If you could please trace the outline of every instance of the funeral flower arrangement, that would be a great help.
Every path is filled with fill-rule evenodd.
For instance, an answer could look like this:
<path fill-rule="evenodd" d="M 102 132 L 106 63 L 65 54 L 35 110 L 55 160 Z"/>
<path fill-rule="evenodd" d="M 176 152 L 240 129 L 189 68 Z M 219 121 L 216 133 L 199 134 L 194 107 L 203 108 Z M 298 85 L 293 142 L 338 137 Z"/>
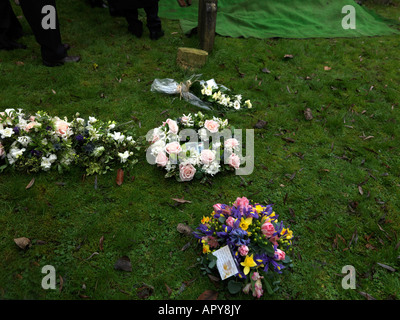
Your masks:
<path fill-rule="evenodd" d="M 237 111 L 245 109 L 251 109 L 253 106 L 250 100 L 245 98 L 240 94 L 236 94 L 223 85 L 219 84 L 213 79 L 206 81 L 200 79 L 201 75 L 192 75 L 189 79 L 183 82 L 179 83 L 172 79 L 155 79 L 152 84 L 151 91 L 155 92 L 159 92 L 172 95 L 178 95 L 186 101 L 194 105 L 207 110 L 220 111 Z"/>
<path fill-rule="evenodd" d="M 117 130 L 118 126 L 114 121 L 104 122 L 93 117 L 81 118 L 78 113 L 70 122 L 67 118 L 54 117 L 43 111 L 39 111 L 32 115 L 24 113 L 22 109 L 17 110 L 10 108 L 0 113 L 0 170 L 10 167 L 29 172 L 49 171 L 54 168 L 61 172 L 74 164 L 85 168 L 88 175 L 97 173 L 103 174 L 117 166 L 121 168 L 129 168 L 137 162 L 136 155 L 139 147 L 132 135 Z"/>
<path fill-rule="evenodd" d="M 260 298 L 266 289 L 269 295 L 278 289 L 277 275 L 282 273 L 287 268 L 292 266 L 292 262 L 287 253 L 291 251 L 293 232 L 285 226 L 283 222 L 278 220 L 278 216 L 273 210 L 272 205 L 263 205 L 256 203 L 251 203 L 246 197 L 236 199 L 233 205 L 217 204 L 213 206 L 214 210 L 210 216 L 203 216 L 201 223 L 192 234 L 198 239 L 202 247 L 202 268 L 205 273 L 211 273 L 218 263 L 217 253 L 219 249 L 224 248 L 230 251 L 234 266 L 224 265 L 220 268 L 226 273 L 228 266 L 232 273 L 223 276 L 219 269 L 222 280 L 233 275 L 235 280 L 228 281 L 228 288 L 231 293 L 236 293 L 241 290 L 248 295 L 251 291 L 254 297 Z"/>
<path fill-rule="evenodd" d="M 200 99 L 207 102 L 211 105 L 213 110 L 226 111 L 236 111 L 244 109 L 252 109 L 252 104 L 250 100 L 245 98 L 240 94 L 234 94 L 231 90 L 226 87 L 222 85 L 217 84 L 214 79 L 206 81 L 199 81 L 199 88 L 197 84 L 193 84 L 193 90 L 196 91 Z"/>
<path fill-rule="evenodd" d="M 199 113 L 184 115 L 176 120 L 168 119 L 160 126 L 150 131 L 147 137 L 150 145 L 147 151 L 148 162 L 162 168 L 167 171 L 165 178 L 174 177 L 181 182 L 190 181 L 196 178 L 205 181 L 208 177 L 213 176 L 222 171 L 234 171 L 239 168 L 243 161 L 241 156 L 239 155 L 241 148 L 239 141 L 233 137 L 231 132 L 228 128 L 228 120 L 214 117 L 208 120 L 203 113 Z M 228 132 L 229 138 L 225 134 L 223 144 L 220 140 L 220 134 Z M 190 138 L 186 135 L 192 135 Z"/>

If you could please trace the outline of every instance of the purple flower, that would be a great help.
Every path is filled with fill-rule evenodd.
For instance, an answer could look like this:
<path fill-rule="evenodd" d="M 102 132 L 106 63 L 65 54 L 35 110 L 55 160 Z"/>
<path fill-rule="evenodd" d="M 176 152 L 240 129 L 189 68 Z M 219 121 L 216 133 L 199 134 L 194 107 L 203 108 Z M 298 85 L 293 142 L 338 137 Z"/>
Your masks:
<path fill-rule="evenodd" d="M 80 142 L 84 140 L 84 137 L 81 135 L 79 134 L 75 136 L 75 139 Z"/>
<path fill-rule="evenodd" d="M 226 242 L 230 245 L 237 246 L 246 245 L 250 243 L 250 239 L 244 239 L 247 235 L 247 231 L 245 231 L 239 228 L 235 229 L 234 229 L 230 232 L 229 237 Z"/>
<path fill-rule="evenodd" d="M 20 128 L 18 127 L 14 127 L 13 130 L 15 134 L 19 134 L 20 130 Z"/>

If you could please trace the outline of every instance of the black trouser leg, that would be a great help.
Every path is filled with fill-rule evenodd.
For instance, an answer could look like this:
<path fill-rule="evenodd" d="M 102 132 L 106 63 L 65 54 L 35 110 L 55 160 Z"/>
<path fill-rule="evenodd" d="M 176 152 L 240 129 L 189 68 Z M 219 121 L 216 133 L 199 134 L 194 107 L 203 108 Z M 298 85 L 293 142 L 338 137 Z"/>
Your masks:
<path fill-rule="evenodd" d="M 132 33 L 138 37 L 141 37 L 143 32 L 143 25 L 141 21 L 139 20 L 138 15 L 138 9 L 133 8 L 135 9 L 128 9 L 124 10 L 125 14 L 125 17 L 128 23 L 128 30 Z"/>
<path fill-rule="evenodd" d="M 42 60 L 51 61 L 59 60 L 67 56 L 66 51 L 62 43 L 57 12 L 56 13 L 56 29 L 44 29 L 42 26 L 42 20 L 48 13 L 42 13 L 42 8 L 47 5 L 50 5 L 56 8 L 55 0 L 20 0 L 20 4 L 25 17 L 27 20 L 32 30 L 37 41 L 41 47 Z"/>
<path fill-rule="evenodd" d="M 162 28 L 161 25 L 161 21 L 159 17 L 158 16 L 158 4 L 155 4 L 155 5 L 144 7 L 147 17 L 147 26 L 151 33 L 152 32 L 160 32 Z"/>
<path fill-rule="evenodd" d="M 0 49 L 8 49 L 25 48 L 25 46 L 19 44 L 14 41 L 22 36 L 23 32 L 22 31 L 22 27 L 20 23 L 16 17 L 13 11 L 9 0 L 0 0 Z"/>

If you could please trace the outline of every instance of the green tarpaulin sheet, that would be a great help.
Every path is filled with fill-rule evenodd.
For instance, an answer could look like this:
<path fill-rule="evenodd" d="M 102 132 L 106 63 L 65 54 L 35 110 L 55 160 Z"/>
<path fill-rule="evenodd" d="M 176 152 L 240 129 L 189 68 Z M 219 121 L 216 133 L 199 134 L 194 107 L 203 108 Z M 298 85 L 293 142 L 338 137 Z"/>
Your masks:
<path fill-rule="evenodd" d="M 219 0 L 216 33 L 223 36 L 238 37 L 270 38 L 274 37 L 291 38 L 320 38 L 374 36 L 395 34 L 400 32 L 390 26 L 390 22 L 352 0 Z M 192 0 L 193 4 L 188 7 L 179 7 L 177 0 L 160 0 L 159 5 L 159 15 L 163 18 L 179 20 L 184 33 L 188 33 L 197 26 L 198 14 L 198 0 Z M 343 29 L 342 20 L 350 12 L 342 13 L 342 8 L 347 5 L 352 5 L 355 10 L 355 29 Z"/>

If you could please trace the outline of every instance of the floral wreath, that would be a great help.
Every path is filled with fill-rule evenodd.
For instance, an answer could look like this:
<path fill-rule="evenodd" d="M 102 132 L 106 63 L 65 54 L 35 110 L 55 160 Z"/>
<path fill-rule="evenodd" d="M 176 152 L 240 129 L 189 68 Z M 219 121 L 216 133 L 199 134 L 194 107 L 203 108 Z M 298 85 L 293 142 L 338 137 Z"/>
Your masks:
<path fill-rule="evenodd" d="M 74 164 L 85 168 L 88 175 L 97 173 L 102 175 L 116 166 L 127 169 L 132 167 L 137 162 L 136 153 L 140 148 L 130 133 L 116 130 L 120 126 L 114 121 L 104 122 L 92 117 L 85 119 L 80 117 L 78 112 L 70 122 L 66 117 L 62 119 L 56 116 L 51 116 L 45 112 L 39 111 L 32 115 L 25 114 L 21 108 L 17 110 L 10 108 L 0 113 L 0 170 L 10 167 L 29 172 L 49 171 L 55 167 L 60 172 Z"/>
<path fill-rule="evenodd" d="M 178 181 L 190 181 L 195 178 L 204 180 L 211 176 L 223 171 L 234 171 L 239 168 L 243 161 L 240 155 L 241 146 L 239 141 L 233 137 L 231 132 L 228 128 L 228 120 L 214 117 L 208 120 L 203 113 L 199 113 L 184 115 L 176 120 L 168 119 L 160 126 L 150 131 L 147 138 L 150 143 L 147 153 L 148 162 L 166 170 L 166 178 L 175 176 Z M 224 144 L 220 142 L 221 133 L 224 133 Z M 191 134 L 190 139 L 185 134 Z"/>
<path fill-rule="evenodd" d="M 287 253 L 291 251 L 293 232 L 278 220 L 278 216 L 273 210 L 272 205 L 264 205 L 257 203 L 252 203 L 245 197 L 237 198 L 231 206 L 224 204 L 215 204 L 211 216 L 203 216 L 201 223 L 193 233 L 202 246 L 202 270 L 206 273 L 212 273 L 218 259 L 214 254 L 220 248 L 227 246 L 237 267 L 237 272 L 231 275 L 236 279 L 229 281 L 228 288 L 231 293 L 236 293 L 241 290 L 247 294 L 252 291 L 254 297 L 260 298 L 263 294 L 265 287 L 270 295 L 279 287 L 272 287 L 280 282 L 275 278 L 287 268 L 292 266 L 292 262 Z"/>

